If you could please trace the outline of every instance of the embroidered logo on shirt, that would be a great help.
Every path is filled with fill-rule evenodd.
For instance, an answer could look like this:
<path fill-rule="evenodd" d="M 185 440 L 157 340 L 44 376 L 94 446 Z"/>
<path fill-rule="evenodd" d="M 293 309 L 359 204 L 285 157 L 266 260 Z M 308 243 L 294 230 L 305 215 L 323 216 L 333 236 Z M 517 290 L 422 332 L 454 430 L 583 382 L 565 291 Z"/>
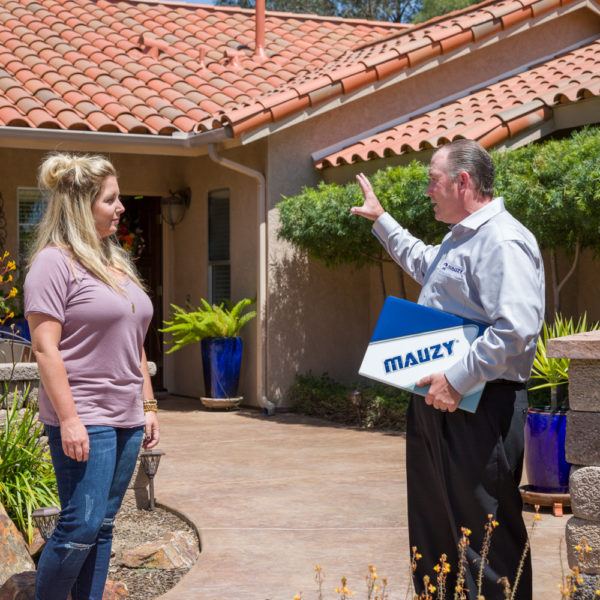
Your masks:
<path fill-rule="evenodd" d="M 427 362 L 451 356 L 454 352 L 454 345 L 458 340 L 452 340 L 436 344 L 408 352 L 404 355 L 395 356 L 384 360 L 384 364 L 385 372 L 388 373 L 414 366 Z"/>
<path fill-rule="evenodd" d="M 447 262 L 444 262 L 441 267 L 442 272 L 443 271 L 448 271 L 456 275 L 463 275 L 465 270 L 464 267 L 459 267 L 451 264 Z"/>

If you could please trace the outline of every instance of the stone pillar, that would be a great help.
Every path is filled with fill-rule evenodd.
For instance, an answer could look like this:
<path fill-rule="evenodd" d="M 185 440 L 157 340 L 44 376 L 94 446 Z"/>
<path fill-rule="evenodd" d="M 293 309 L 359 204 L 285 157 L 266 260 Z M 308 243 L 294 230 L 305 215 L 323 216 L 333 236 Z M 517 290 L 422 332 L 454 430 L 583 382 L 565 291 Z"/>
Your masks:
<path fill-rule="evenodd" d="M 564 357 L 571 359 L 569 370 L 569 410 L 567 415 L 566 458 L 572 465 L 569 483 L 573 516 L 568 521 L 566 527 L 566 543 L 569 567 L 578 566 L 583 576 L 583 583 L 579 585 L 574 597 L 578 600 L 597 600 L 596 590 L 600 589 L 600 330 L 551 340 L 548 345 L 548 356 L 556 358 Z M 585 553 L 586 545 L 591 549 Z"/>

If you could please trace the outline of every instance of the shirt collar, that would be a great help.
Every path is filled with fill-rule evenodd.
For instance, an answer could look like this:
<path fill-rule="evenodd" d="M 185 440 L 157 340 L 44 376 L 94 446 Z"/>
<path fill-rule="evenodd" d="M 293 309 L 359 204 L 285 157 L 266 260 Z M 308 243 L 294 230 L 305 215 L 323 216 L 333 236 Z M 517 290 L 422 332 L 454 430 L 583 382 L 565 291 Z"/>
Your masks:
<path fill-rule="evenodd" d="M 459 233 L 468 230 L 475 231 L 488 221 L 493 217 L 505 211 L 504 201 L 502 197 L 497 197 L 478 210 L 464 218 L 463 220 L 456 224 L 451 229 L 452 233 Z"/>

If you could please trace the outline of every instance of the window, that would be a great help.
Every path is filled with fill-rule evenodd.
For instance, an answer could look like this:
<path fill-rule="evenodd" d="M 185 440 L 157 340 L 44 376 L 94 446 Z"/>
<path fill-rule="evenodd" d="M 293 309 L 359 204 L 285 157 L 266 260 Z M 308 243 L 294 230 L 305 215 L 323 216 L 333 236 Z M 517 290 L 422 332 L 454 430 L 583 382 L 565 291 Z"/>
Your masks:
<path fill-rule="evenodd" d="M 230 213 L 229 190 L 218 190 L 209 193 L 208 204 L 208 239 L 209 249 L 208 253 L 209 289 L 209 301 L 215 305 L 231 299 L 230 250 Z"/>
<path fill-rule="evenodd" d="M 40 222 L 47 205 L 47 201 L 43 196 L 42 192 L 37 188 L 19 187 L 17 190 L 18 214 L 18 262 L 19 266 L 24 265 L 31 245 L 37 224 Z"/>

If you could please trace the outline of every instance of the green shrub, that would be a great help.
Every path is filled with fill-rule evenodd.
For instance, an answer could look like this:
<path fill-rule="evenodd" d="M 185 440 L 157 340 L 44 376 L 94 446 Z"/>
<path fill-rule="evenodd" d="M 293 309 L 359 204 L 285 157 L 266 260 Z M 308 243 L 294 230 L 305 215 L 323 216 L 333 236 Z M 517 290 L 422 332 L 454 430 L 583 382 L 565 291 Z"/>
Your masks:
<path fill-rule="evenodd" d="M 404 430 L 406 423 L 406 412 L 410 394 L 396 388 L 376 383 L 360 382 L 354 385 L 344 385 L 331 378 L 328 374 L 316 375 L 310 373 L 297 375 L 294 383 L 290 388 L 287 395 L 288 401 L 296 412 L 329 420 L 339 423 L 354 425 L 365 428 Z"/>
<path fill-rule="evenodd" d="M 0 427 L 0 501 L 17 527 L 24 535 L 29 544 L 33 540 L 34 524 L 31 516 L 35 509 L 44 506 L 59 505 L 55 475 L 47 447 L 40 438 L 43 434 L 43 425 L 37 421 L 35 408 L 29 405 L 20 410 L 15 392 L 11 405 L 6 412 L 6 420 Z M 4 400 L 9 393 L 5 389 Z"/>

